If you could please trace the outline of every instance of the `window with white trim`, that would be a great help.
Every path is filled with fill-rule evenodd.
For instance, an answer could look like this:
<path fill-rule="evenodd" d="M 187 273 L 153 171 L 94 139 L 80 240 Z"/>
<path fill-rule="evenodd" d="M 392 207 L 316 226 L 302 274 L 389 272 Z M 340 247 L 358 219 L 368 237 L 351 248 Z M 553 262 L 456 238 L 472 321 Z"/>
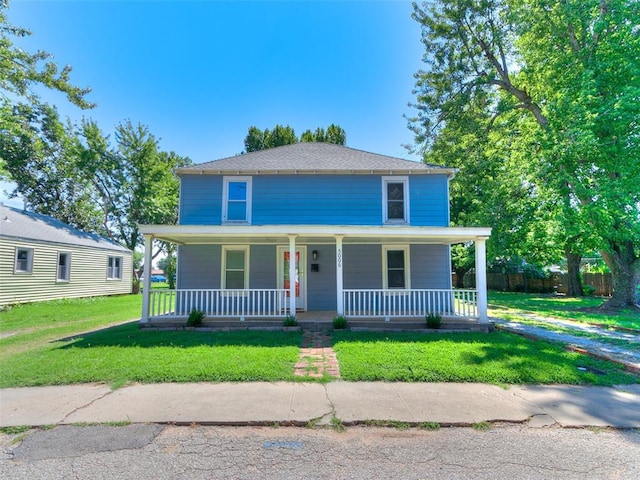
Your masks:
<path fill-rule="evenodd" d="M 67 252 L 58 252 L 57 273 L 57 281 L 62 282 L 68 282 L 70 279 L 71 255 L 71 253 Z"/>
<path fill-rule="evenodd" d="M 249 246 L 230 246 L 228 247 L 223 247 L 222 256 L 222 277 L 221 281 L 222 289 L 245 289 L 249 288 Z"/>
<path fill-rule="evenodd" d="M 409 246 L 383 246 L 383 288 L 388 289 L 397 290 L 410 289 Z"/>
<path fill-rule="evenodd" d="M 122 280 L 122 256 L 108 256 L 107 273 L 107 280 Z"/>
<path fill-rule="evenodd" d="M 15 255 L 15 273 L 32 273 L 33 265 L 33 249 L 29 248 L 17 247 Z"/>
<path fill-rule="evenodd" d="M 382 177 L 383 195 L 383 224 L 402 224 L 409 223 L 409 214 L 408 177 L 404 176 L 390 176 L 386 177 Z"/>
<path fill-rule="evenodd" d="M 251 218 L 252 177 L 224 177 L 223 182 L 223 223 L 228 223 L 251 224 Z"/>

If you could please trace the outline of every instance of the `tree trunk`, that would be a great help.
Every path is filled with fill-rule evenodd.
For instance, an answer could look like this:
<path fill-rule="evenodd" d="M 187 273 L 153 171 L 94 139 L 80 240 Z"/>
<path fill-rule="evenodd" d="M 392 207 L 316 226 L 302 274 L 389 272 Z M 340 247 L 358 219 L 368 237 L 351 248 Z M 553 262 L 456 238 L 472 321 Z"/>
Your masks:
<path fill-rule="evenodd" d="M 640 258 L 635 255 L 633 243 L 630 241 L 618 243 L 611 243 L 611 247 L 609 251 L 600 251 L 601 255 L 612 273 L 613 287 L 614 291 L 612 297 L 602 306 L 605 308 L 611 308 L 616 309 L 632 307 L 636 306 L 636 290 L 637 286 L 640 282 Z"/>
<path fill-rule="evenodd" d="M 580 276 L 580 264 L 582 255 L 580 254 L 573 253 L 569 247 L 565 247 L 565 254 L 567 262 L 567 291 L 566 295 L 570 297 L 580 297 L 584 295 L 582 280 Z"/>
<path fill-rule="evenodd" d="M 456 278 L 455 287 L 457 288 L 464 289 L 464 278 L 466 274 L 470 269 L 471 268 L 454 268 L 454 272 L 456 273 Z"/>

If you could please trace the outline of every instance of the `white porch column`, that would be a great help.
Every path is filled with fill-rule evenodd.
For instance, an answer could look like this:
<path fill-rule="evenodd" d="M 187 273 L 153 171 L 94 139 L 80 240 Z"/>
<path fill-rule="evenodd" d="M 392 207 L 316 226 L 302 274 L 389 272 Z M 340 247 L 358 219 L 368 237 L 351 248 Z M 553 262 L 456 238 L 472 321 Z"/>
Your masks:
<path fill-rule="evenodd" d="M 339 234 L 336 238 L 336 276 L 337 298 L 337 315 L 344 315 L 343 287 L 343 236 Z"/>
<path fill-rule="evenodd" d="M 479 318 L 479 323 L 488 323 L 487 307 L 487 291 L 486 268 L 486 239 L 480 238 L 475 240 L 475 276 L 476 280 L 477 302 Z"/>
<path fill-rule="evenodd" d="M 290 282 L 289 289 L 290 301 L 289 310 L 289 315 L 294 316 L 296 315 L 296 245 L 296 235 L 288 235 L 289 239 L 289 278 Z"/>
<path fill-rule="evenodd" d="M 145 235 L 145 245 L 143 271 L 144 278 L 143 285 L 143 293 L 142 316 L 142 322 L 147 322 L 149 318 L 150 300 L 152 260 L 152 253 L 153 235 Z"/>

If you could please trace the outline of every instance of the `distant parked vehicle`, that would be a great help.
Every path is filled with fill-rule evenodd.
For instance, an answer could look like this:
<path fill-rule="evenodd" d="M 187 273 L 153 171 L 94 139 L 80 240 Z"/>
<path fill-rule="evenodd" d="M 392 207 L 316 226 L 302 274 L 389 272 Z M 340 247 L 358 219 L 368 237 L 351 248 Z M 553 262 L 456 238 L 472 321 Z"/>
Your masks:
<path fill-rule="evenodd" d="M 167 280 L 165 276 L 161 275 L 152 275 L 151 277 L 151 281 L 154 282 L 166 282 Z"/>

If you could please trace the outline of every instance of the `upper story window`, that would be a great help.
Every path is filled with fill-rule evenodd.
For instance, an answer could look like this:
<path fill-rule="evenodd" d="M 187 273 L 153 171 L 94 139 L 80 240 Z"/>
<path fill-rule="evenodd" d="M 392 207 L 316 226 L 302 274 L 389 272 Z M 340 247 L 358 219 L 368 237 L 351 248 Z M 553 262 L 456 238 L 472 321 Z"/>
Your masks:
<path fill-rule="evenodd" d="M 62 282 L 68 282 L 70 279 L 71 255 L 71 253 L 67 252 L 58 252 L 57 278 L 57 281 Z"/>
<path fill-rule="evenodd" d="M 15 262 L 15 273 L 32 273 L 33 265 L 33 250 L 34 249 L 30 248 L 16 247 Z"/>
<path fill-rule="evenodd" d="M 409 223 L 408 181 L 408 177 L 404 176 L 390 176 L 382 178 L 383 192 L 383 224 L 402 224 Z"/>
<path fill-rule="evenodd" d="M 122 256 L 108 256 L 107 275 L 107 280 L 122 280 Z"/>
<path fill-rule="evenodd" d="M 223 186 L 223 223 L 232 223 L 251 224 L 251 201 L 252 181 L 252 177 L 224 177 Z"/>

